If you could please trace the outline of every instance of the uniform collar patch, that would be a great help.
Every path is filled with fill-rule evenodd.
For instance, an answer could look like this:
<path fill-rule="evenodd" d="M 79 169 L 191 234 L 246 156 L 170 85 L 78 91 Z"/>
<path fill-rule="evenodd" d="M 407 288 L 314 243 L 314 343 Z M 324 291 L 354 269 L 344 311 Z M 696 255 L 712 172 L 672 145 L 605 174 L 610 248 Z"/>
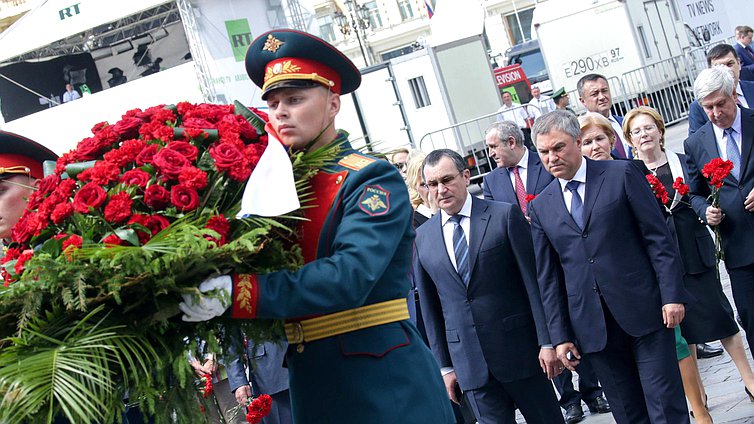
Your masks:
<path fill-rule="evenodd" d="M 377 185 L 368 185 L 364 187 L 364 191 L 359 200 L 359 208 L 370 216 L 378 216 L 386 214 L 390 209 L 390 193 Z"/>

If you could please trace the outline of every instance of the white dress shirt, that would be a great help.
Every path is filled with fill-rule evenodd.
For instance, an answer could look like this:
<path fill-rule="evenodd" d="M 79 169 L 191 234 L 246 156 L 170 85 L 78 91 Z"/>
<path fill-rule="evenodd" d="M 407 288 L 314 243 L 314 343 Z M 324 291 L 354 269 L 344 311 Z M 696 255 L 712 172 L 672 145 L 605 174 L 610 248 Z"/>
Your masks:
<path fill-rule="evenodd" d="M 556 105 L 555 105 L 553 100 L 548 96 L 544 95 L 540 95 L 539 99 L 533 97 L 529 104 L 536 107 L 539 110 L 541 114 L 547 113 L 556 109 Z"/>
<path fill-rule="evenodd" d="M 586 168 L 587 164 L 586 159 L 582 157 L 581 165 L 572 179 L 581 183 L 578 188 L 577 191 L 583 203 L 585 199 Z M 558 178 L 562 190 L 563 198 L 566 208 L 570 214 L 571 210 L 571 206 L 572 194 L 570 190 L 566 188 L 566 184 L 572 180 L 567 180 Z"/>
<path fill-rule="evenodd" d="M 720 154 L 720 158 L 724 160 L 728 160 L 727 151 L 727 137 L 724 132 L 725 129 L 719 127 L 713 124 L 712 125 L 718 146 L 718 150 Z M 736 118 L 730 127 L 734 129 L 733 137 L 740 155 L 742 140 L 741 116 L 741 112 L 739 108 L 737 108 Z"/>
<path fill-rule="evenodd" d="M 443 232 L 443 236 L 447 253 L 454 268 L 457 272 L 457 267 L 454 249 L 453 236 L 455 225 L 453 222 L 448 222 L 451 216 L 443 210 L 441 212 L 441 219 Z M 467 191 L 466 195 L 466 199 L 461 209 L 457 214 L 462 216 L 460 224 L 464 232 L 467 244 L 470 242 L 470 225 L 471 205 L 472 203 L 471 196 Z"/>

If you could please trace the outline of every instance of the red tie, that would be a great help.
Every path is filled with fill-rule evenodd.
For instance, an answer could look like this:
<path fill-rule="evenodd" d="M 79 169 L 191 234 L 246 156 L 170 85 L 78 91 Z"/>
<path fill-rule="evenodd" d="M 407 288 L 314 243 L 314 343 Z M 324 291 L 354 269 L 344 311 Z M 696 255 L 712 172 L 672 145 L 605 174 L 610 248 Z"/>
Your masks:
<path fill-rule="evenodd" d="M 518 166 L 510 167 L 509 170 L 514 173 L 515 181 L 515 189 L 517 200 L 522 211 L 525 216 L 527 212 L 526 203 L 526 190 L 525 188 L 519 172 Z"/>

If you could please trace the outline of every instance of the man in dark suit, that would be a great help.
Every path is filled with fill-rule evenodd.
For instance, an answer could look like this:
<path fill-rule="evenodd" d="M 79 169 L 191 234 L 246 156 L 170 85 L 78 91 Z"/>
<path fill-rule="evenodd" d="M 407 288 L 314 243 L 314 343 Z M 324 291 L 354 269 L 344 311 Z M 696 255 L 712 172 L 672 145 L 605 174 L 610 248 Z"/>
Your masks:
<path fill-rule="evenodd" d="M 754 232 L 754 158 L 751 153 L 754 142 L 754 111 L 737 106 L 734 79 L 729 71 L 721 66 L 703 70 L 694 82 L 695 94 L 710 121 L 684 141 L 689 177 L 692 206 L 702 221 L 720 231 L 725 264 L 730 276 L 733 295 L 750 348 L 754 348 L 754 338 L 751 333 L 754 329 L 754 242 L 751 237 Z M 718 157 L 733 162 L 734 167 L 730 175 L 725 178 L 719 192 L 719 208 L 713 207 L 707 199 L 711 192 L 710 187 L 701 173 L 702 167 L 712 159 Z"/>
<path fill-rule="evenodd" d="M 542 168 L 538 156 L 525 147 L 522 132 L 514 122 L 508 121 L 500 121 L 495 123 L 486 130 L 485 142 L 488 149 L 489 157 L 495 161 L 497 168 L 483 177 L 483 193 L 485 199 L 515 204 L 526 214 L 526 194 L 538 194 L 553 178 Z"/>
<path fill-rule="evenodd" d="M 734 45 L 735 50 L 740 58 L 742 66 L 754 66 L 754 50 L 751 48 L 752 38 L 754 34 L 754 29 L 748 26 L 744 25 L 735 27 L 736 37 L 736 42 Z"/>
<path fill-rule="evenodd" d="M 572 370 L 583 354 L 593 365 L 610 402 L 614 418 L 620 424 L 680 424 L 689 422 L 681 379 L 676 357 L 673 328 L 683 319 L 686 298 L 682 277 L 682 267 L 678 252 L 652 191 L 638 168 L 628 161 L 593 161 L 582 156 L 580 150 L 580 129 L 577 119 L 567 112 L 555 111 L 541 117 L 534 125 L 533 134 L 543 166 L 556 178 L 529 206 L 539 282 L 551 339 L 559 358 Z"/>
<path fill-rule="evenodd" d="M 508 121 L 501 121 L 493 124 L 486 132 L 485 142 L 489 150 L 489 156 L 497 163 L 497 168 L 484 177 L 483 191 L 485 199 L 498 201 L 518 205 L 526 216 L 526 195 L 537 195 L 554 179 L 542 166 L 538 155 L 526 148 L 523 142 L 523 135 L 515 123 Z M 582 361 L 577 368 L 579 375 L 579 390 L 574 389 L 572 372 L 567 370 L 555 377 L 553 382 L 560 396 L 559 403 L 565 411 L 566 424 L 572 424 L 583 420 L 584 416 L 581 404 L 582 398 L 592 413 L 605 413 L 610 411 L 609 403 L 604 397 L 595 372 L 588 362 Z"/>
<path fill-rule="evenodd" d="M 624 138 L 622 128 L 623 117 L 613 114 L 611 110 L 612 106 L 612 101 L 610 88 L 606 78 L 602 75 L 598 74 L 587 74 L 580 79 L 577 83 L 577 90 L 579 94 L 581 102 L 588 111 L 598 113 L 602 115 L 609 120 L 614 132 L 616 140 L 612 154 L 619 158 L 628 159 L 633 159 L 633 155 L 629 145 Z"/>
<path fill-rule="evenodd" d="M 746 108 L 750 108 L 754 107 L 754 82 L 740 79 L 742 64 L 737 53 L 732 46 L 725 44 L 719 44 L 710 49 L 707 55 L 707 60 L 708 66 L 723 65 L 729 68 L 733 74 L 736 97 L 737 102 L 742 106 Z M 688 129 L 688 135 L 690 136 L 709 121 L 707 115 L 699 103 L 698 98 L 689 106 Z"/>
<path fill-rule="evenodd" d="M 262 424 L 291 424 L 292 420 L 288 378 L 288 371 L 283 366 L 286 351 L 288 346 L 285 342 L 278 343 L 272 342 L 256 343 L 248 342 L 248 346 L 244 355 L 238 355 L 226 367 L 229 387 L 239 404 L 246 405 L 250 396 L 256 397 L 266 393 L 272 397 L 272 408 L 269 414 L 262 420 Z"/>
<path fill-rule="evenodd" d="M 491 423 L 514 424 L 516 406 L 520 409 L 528 423 L 563 423 L 554 392 L 548 380 L 563 369 L 549 343 L 536 277 L 530 230 L 520 209 L 514 205 L 473 198 L 467 191 L 470 175 L 461 156 L 452 150 L 444 149 L 431 152 L 425 160 L 423 170 L 426 183 L 436 196 L 441 212 L 435 215 L 417 230 L 414 272 L 422 297 L 422 311 L 431 348 L 441 367 L 448 395 L 453 401 L 458 402 L 458 388 L 462 391 L 480 424 Z"/>

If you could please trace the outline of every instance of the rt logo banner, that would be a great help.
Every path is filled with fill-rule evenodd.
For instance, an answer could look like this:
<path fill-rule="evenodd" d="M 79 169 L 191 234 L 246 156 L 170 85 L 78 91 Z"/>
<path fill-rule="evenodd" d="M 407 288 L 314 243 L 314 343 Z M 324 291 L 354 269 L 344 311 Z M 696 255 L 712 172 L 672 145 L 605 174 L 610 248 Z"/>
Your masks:
<path fill-rule="evenodd" d="M 225 21 L 225 25 L 236 62 L 244 61 L 246 52 L 250 43 L 253 41 L 249 25 L 248 20 L 244 18 L 244 19 L 233 20 Z"/>
<path fill-rule="evenodd" d="M 71 18 L 75 15 L 81 14 L 80 13 L 79 7 L 80 3 L 77 3 L 59 10 L 59 17 L 61 21 L 67 18 Z"/>

